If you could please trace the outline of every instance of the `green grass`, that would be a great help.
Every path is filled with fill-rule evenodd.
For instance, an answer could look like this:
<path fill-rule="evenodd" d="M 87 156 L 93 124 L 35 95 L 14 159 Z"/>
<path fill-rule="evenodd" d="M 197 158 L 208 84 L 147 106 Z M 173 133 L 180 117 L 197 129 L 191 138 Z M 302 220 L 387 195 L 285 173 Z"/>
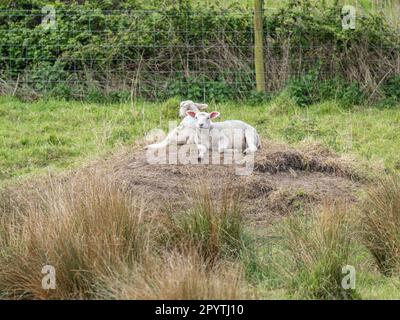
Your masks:
<path fill-rule="evenodd" d="M 297 254 L 300 259 L 307 259 L 297 251 L 305 248 L 310 250 L 305 255 L 316 253 L 313 245 L 309 244 L 310 248 L 301 246 L 300 243 L 297 244 L 298 248 L 294 253 L 285 246 L 286 237 L 282 237 L 282 230 L 290 228 L 285 218 L 266 230 L 258 230 L 257 234 L 267 233 L 271 236 L 275 236 L 275 240 L 268 247 L 273 249 L 268 257 L 266 252 L 257 254 L 259 258 L 269 257 L 261 271 L 264 276 L 259 276 L 257 287 L 261 293 L 261 297 L 267 299 L 293 299 L 306 298 L 300 294 L 310 294 L 310 287 L 321 281 L 329 279 L 328 277 L 323 277 L 321 274 L 313 279 L 309 277 L 309 273 L 305 272 L 299 275 L 295 271 L 299 268 L 299 264 L 294 264 L 294 258 Z M 355 267 L 356 275 L 356 299 L 371 300 L 380 299 L 387 300 L 400 298 L 400 279 L 398 274 L 388 277 L 383 275 L 379 271 L 370 252 L 357 239 L 356 235 L 353 235 L 354 239 L 350 244 L 349 261 L 345 263 Z M 334 254 L 332 255 L 327 255 L 325 261 L 318 261 L 322 264 L 310 264 L 311 267 L 319 271 L 318 267 L 324 266 L 326 268 L 329 260 L 339 258 Z M 304 277 L 304 283 L 291 293 L 291 286 L 293 286 L 293 281 L 299 276 Z M 309 238 L 307 234 L 297 235 L 293 240 L 297 239 L 300 242 L 307 239 L 314 243 L 319 240 L 313 236 Z M 296 219 L 301 223 L 309 223 L 309 218 L 299 215 Z M 322 245 L 321 249 L 328 250 L 329 246 Z M 294 245 L 293 249 L 297 249 Z M 313 253 L 309 253 L 312 249 Z"/>
<path fill-rule="evenodd" d="M 139 103 L 137 107 L 144 110 L 144 122 L 141 115 L 134 121 L 129 104 L 101 104 L 47 100 L 42 100 L 34 103 L 22 102 L 14 98 L 0 96 L 0 178 L 3 182 L 33 174 L 73 167 L 95 157 L 99 157 L 122 145 L 129 145 L 153 128 L 162 127 L 165 131 L 168 126 L 167 114 L 171 120 L 178 107 L 179 99 L 172 99 L 164 103 Z M 295 145 L 304 139 L 320 141 L 340 154 L 350 153 L 368 161 L 381 162 L 389 169 L 398 169 L 400 165 L 400 155 L 397 150 L 400 143 L 400 108 L 383 109 L 360 107 L 348 110 L 342 108 L 334 102 L 327 102 L 304 108 L 296 107 L 292 101 L 283 94 L 269 103 L 253 106 L 237 103 L 211 104 L 209 109 L 215 109 L 221 112 L 221 119 L 241 119 L 250 123 L 257 127 L 263 137 L 290 143 Z"/>
<path fill-rule="evenodd" d="M 129 144 L 159 123 L 160 115 L 158 111 L 160 105 L 150 104 L 140 104 L 140 108 L 145 107 L 144 121 L 134 121 L 129 104 L 109 105 L 91 104 L 50 100 L 44 100 L 33 103 L 28 103 L 7 97 L 0 97 L 0 181 L 50 169 L 63 169 L 79 163 L 84 159 L 103 154 L 122 144 Z"/>
<path fill-rule="evenodd" d="M 399 277 L 393 277 L 389 278 L 374 274 L 369 274 L 366 276 L 361 276 L 359 282 L 359 290 L 360 294 L 364 299 L 373 300 L 377 299 L 380 300 L 396 300 L 400 299 L 400 281 Z"/>

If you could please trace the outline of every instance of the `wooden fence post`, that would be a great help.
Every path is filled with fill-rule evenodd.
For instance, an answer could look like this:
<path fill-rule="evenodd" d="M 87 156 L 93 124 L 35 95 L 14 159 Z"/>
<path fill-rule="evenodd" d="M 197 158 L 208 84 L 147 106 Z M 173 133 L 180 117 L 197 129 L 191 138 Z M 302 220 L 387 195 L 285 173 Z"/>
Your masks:
<path fill-rule="evenodd" d="M 263 0 L 254 0 L 254 51 L 255 63 L 256 83 L 256 87 L 258 92 L 265 92 L 265 76 L 264 57 L 263 42 L 264 44 L 263 29 Z"/>

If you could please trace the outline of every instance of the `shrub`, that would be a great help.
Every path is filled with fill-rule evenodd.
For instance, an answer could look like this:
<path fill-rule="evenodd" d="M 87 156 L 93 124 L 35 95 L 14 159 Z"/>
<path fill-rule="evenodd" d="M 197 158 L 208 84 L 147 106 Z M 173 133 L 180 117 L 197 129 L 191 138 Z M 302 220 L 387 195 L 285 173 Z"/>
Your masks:
<path fill-rule="evenodd" d="M 400 271 L 400 178 L 397 174 L 379 179 L 374 186 L 367 191 L 367 195 L 361 207 L 361 216 L 362 238 L 366 246 L 373 256 L 380 270 L 383 274 L 388 275 Z"/>
<path fill-rule="evenodd" d="M 312 104 L 318 101 L 319 97 L 317 93 L 318 85 L 319 81 L 318 76 L 318 71 L 314 70 L 314 71 L 306 74 L 298 78 L 292 79 L 289 83 L 288 89 L 290 94 L 299 106 L 307 106 Z"/>
<path fill-rule="evenodd" d="M 271 99 L 272 98 L 270 93 L 259 92 L 255 91 L 251 91 L 248 96 L 246 102 L 247 104 L 252 105 L 258 105 L 267 102 L 269 102 Z"/>
<path fill-rule="evenodd" d="M 342 106 L 347 107 L 355 105 L 359 105 L 365 100 L 365 94 L 363 90 L 357 82 L 348 82 L 342 78 L 336 76 L 331 79 L 323 80 L 319 75 L 319 71 L 315 70 L 306 74 L 299 78 L 294 79 L 289 82 L 288 88 L 288 92 L 298 105 L 303 106 L 308 106 L 312 104 L 317 103 L 323 100 L 334 100 L 339 102 Z"/>
<path fill-rule="evenodd" d="M 360 105 L 365 99 L 365 93 L 357 82 L 352 82 L 348 83 L 342 78 L 337 76 L 332 79 L 327 80 L 322 82 L 319 87 L 319 94 L 320 100 L 334 100 L 340 103 L 344 107 L 350 107 L 356 105 Z"/>
<path fill-rule="evenodd" d="M 224 79 L 216 80 L 211 79 L 204 76 L 192 77 L 179 77 L 170 82 L 165 93 L 166 97 L 175 96 L 182 96 L 195 101 L 203 101 L 206 97 L 207 101 L 222 102 L 234 99 L 240 97 L 238 91 L 235 95 L 234 92 L 240 89 L 234 84 L 227 83 Z"/>
<path fill-rule="evenodd" d="M 0 4 L 0 10 L 10 10 L 10 15 L 3 14 L 0 18 L 0 29 L 1 55 L 8 58 L 0 61 L 1 78 L 8 80 L 0 89 L 11 93 L 17 87 L 17 93 L 31 99 L 33 89 L 36 96 L 51 94 L 53 88 L 62 83 L 71 89 L 56 88 L 56 94 L 68 98 L 88 99 L 93 98 L 93 86 L 106 93 L 110 91 L 130 91 L 133 83 L 137 78 L 137 94 L 140 98 L 153 99 L 165 99 L 178 95 L 197 100 L 218 101 L 251 98 L 255 85 L 253 59 L 253 27 L 251 10 L 241 10 L 239 15 L 235 4 L 227 10 L 187 0 L 176 2 L 154 1 L 133 1 L 83 2 L 53 3 L 57 13 L 57 29 L 47 30 L 41 26 L 41 8 L 49 3 L 43 0 L 32 2 L 22 1 Z M 389 71 L 398 76 L 396 65 L 398 58 L 399 34 L 385 20 L 384 15 L 370 13 L 357 18 L 357 30 L 343 30 L 341 23 L 341 6 L 336 0 L 328 5 L 309 0 L 292 1 L 264 19 L 264 24 L 267 33 L 266 68 L 268 92 L 280 92 L 291 79 L 292 94 L 300 105 L 308 105 L 321 99 L 319 91 L 320 83 L 339 77 L 345 80 L 346 86 L 339 89 L 349 90 L 342 98 L 350 104 L 357 103 L 359 86 L 370 95 Z M 120 14 L 109 14 L 113 10 L 119 10 Z M 164 10 L 147 10 L 160 7 Z M 342 92 L 333 87 L 331 91 Z M 374 99 L 382 94 L 373 94 Z M 314 72 L 316 64 L 319 72 Z M 24 15 L 18 14 L 23 9 Z"/>
<path fill-rule="evenodd" d="M 384 87 L 384 91 L 387 98 L 392 100 L 394 105 L 394 103 L 399 103 L 400 101 L 400 76 L 398 75 L 389 79 Z"/>
<path fill-rule="evenodd" d="M 357 298 L 358 294 L 353 289 L 347 290 L 343 289 L 341 284 L 343 276 L 342 269 L 344 266 L 348 265 L 351 251 L 350 238 L 347 208 L 337 204 L 325 204 L 321 211 L 310 216 L 302 217 L 294 216 L 287 219 L 282 228 L 282 233 L 284 244 L 284 254 L 287 262 L 287 266 L 282 266 L 287 273 L 290 292 L 296 296 L 308 299 L 350 299 Z"/>

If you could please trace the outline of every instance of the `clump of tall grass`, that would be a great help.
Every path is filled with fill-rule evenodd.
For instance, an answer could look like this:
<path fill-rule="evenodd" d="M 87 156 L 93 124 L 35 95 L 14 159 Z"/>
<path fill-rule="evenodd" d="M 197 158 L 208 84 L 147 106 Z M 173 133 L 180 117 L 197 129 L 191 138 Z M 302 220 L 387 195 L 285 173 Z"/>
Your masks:
<path fill-rule="evenodd" d="M 218 211 L 212 204 L 211 194 L 199 194 L 198 205 L 194 210 L 178 216 L 172 220 L 161 218 L 169 216 L 152 208 L 151 203 L 138 200 L 139 196 L 121 190 L 115 182 L 106 175 L 88 170 L 77 174 L 64 180 L 51 178 L 48 183 L 15 198 L 12 193 L 1 198 L 4 204 L 0 208 L 0 296 L 7 298 L 42 299 L 90 299 L 95 298 L 190 299 L 232 299 L 247 296 L 238 261 L 229 261 L 223 257 L 237 255 L 243 230 L 240 212 L 229 199 L 234 196 L 230 192 Z M 46 265 L 54 266 L 56 273 L 56 290 L 46 290 L 42 288 L 42 268 Z"/>
<path fill-rule="evenodd" d="M 367 191 L 367 195 L 361 207 L 361 220 L 362 238 L 364 243 L 373 256 L 380 270 L 383 274 L 388 275 L 400 271 L 400 176 L 396 175 L 392 175 L 381 178 L 371 187 Z"/>
<path fill-rule="evenodd" d="M 350 225 L 346 208 L 342 205 L 336 204 L 324 204 L 320 211 L 315 214 L 301 217 L 297 216 L 287 218 L 282 228 L 282 235 L 284 239 L 284 254 L 286 265 L 281 267 L 288 277 L 289 291 L 295 296 L 307 299 L 350 299 L 358 297 L 354 289 L 345 290 L 342 286 L 342 280 L 344 276 L 342 273 L 342 268 L 348 265 L 351 253 L 350 232 Z"/>
<path fill-rule="evenodd" d="M 206 261 L 212 262 L 220 258 L 229 257 L 238 258 L 245 245 L 243 217 L 238 205 L 239 201 L 237 197 L 237 193 L 225 186 L 220 199 L 213 200 L 212 189 L 203 184 L 198 191 L 199 197 L 191 208 L 179 214 L 171 214 L 172 235 L 171 236 L 172 241 L 178 244 L 181 243 L 190 247 L 196 247 L 200 254 Z"/>
<path fill-rule="evenodd" d="M 79 179 L 73 179 L 67 183 L 53 182 L 48 187 L 31 194 L 29 202 L 22 205 L 23 211 L 9 218 L 2 216 L 2 225 L 3 231 L 0 235 L 0 263 L 2 267 L 0 271 L 0 286 L 9 296 L 27 298 L 88 298 L 98 277 L 108 274 L 110 270 L 114 271 L 128 267 L 147 258 L 151 240 L 148 235 L 150 223 L 143 223 L 142 209 L 122 193 L 109 179 L 89 175 Z M 41 286 L 41 270 L 44 265 L 52 265 L 56 271 L 57 290 L 44 291 Z"/>
<path fill-rule="evenodd" d="M 204 259 L 197 251 L 193 251 L 184 253 L 176 251 L 165 253 L 160 257 L 155 257 L 147 263 L 140 265 L 128 275 L 121 278 L 120 276 L 110 277 L 102 283 L 102 287 L 99 291 L 100 297 L 108 299 L 165 299 L 169 300 L 208 299 L 245 299 L 252 298 L 256 295 L 250 291 L 243 278 L 243 273 L 239 264 L 220 261 L 211 267 L 204 263 Z"/>
<path fill-rule="evenodd" d="M 240 194 L 227 183 L 223 183 L 219 195 L 215 194 L 210 185 L 203 183 L 196 190 L 196 197 L 192 207 L 179 213 L 173 213 L 168 215 L 169 246 L 175 248 L 182 253 L 189 252 L 189 256 L 196 252 L 196 259 L 201 258 L 204 264 L 210 271 L 212 275 L 215 269 L 220 270 L 222 265 L 226 269 L 224 262 L 239 264 L 246 281 L 252 284 L 256 284 L 271 277 L 269 262 L 263 254 L 271 248 L 263 248 L 263 252 L 260 251 L 252 236 L 245 229 L 245 223 L 240 204 Z M 230 272 L 237 275 L 237 269 L 233 268 Z"/>

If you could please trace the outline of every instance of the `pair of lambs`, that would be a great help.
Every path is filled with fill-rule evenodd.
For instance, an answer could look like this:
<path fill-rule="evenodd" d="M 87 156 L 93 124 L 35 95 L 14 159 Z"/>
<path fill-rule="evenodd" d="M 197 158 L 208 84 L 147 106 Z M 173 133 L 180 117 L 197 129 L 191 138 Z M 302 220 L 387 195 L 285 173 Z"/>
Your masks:
<path fill-rule="evenodd" d="M 239 120 L 229 120 L 221 122 L 212 122 L 212 120 L 218 117 L 220 113 L 216 111 L 209 113 L 203 111 L 209 106 L 206 104 L 201 104 L 188 100 L 180 103 L 180 107 L 179 114 L 183 119 L 179 126 L 170 132 L 162 142 L 146 146 L 150 149 L 156 149 L 165 147 L 171 144 L 176 144 L 180 145 L 187 144 L 196 144 L 199 153 L 198 158 L 203 159 L 208 150 L 218 150 L 219 153 L 222 153 L 229 149 L 240 150 L 246 154 L 256 152 L 261 146 L 260 139 L 255 128 L 244 122 Z"/>

